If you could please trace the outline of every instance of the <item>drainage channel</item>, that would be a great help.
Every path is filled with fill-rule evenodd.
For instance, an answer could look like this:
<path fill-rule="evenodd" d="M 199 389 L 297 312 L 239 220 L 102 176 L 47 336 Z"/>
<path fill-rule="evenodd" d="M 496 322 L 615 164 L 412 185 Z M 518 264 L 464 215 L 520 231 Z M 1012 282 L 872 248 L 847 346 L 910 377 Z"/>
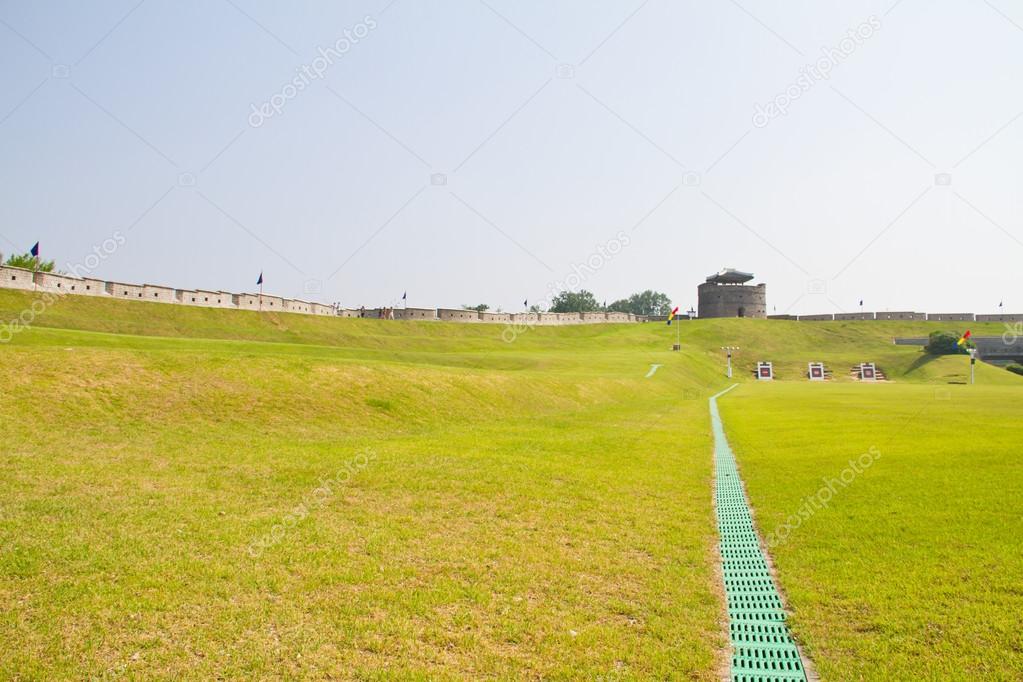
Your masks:
<path fill-rule="evenodd" d="M 771 575 L 757 535 L 733 453 L 726 439 L 716 399 L 734 388 L 736 384 L 710 398 L 710 409 L 714 438 L 716 516 L 718 521 L 723 578 L 726 595 L 732 651 L 731 678 L 732 682 L 806 682 L 807 678 L 798 650 L 787 628 L 782 602 Z"/>

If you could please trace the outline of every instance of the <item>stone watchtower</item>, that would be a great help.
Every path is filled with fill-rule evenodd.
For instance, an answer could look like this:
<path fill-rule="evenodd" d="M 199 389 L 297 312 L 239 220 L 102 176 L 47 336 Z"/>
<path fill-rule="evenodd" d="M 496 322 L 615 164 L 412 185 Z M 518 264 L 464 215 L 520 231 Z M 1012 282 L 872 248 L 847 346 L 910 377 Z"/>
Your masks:
<path fill-rule="evenodd" d="M 727 268 L 706 278 L 706 282 L 698 286 L 698 317 L 705 318 L 741 317 L 766 318 L 766 284 L 748 285 L 744 284 L 754 278 L 753 274 Z"/>

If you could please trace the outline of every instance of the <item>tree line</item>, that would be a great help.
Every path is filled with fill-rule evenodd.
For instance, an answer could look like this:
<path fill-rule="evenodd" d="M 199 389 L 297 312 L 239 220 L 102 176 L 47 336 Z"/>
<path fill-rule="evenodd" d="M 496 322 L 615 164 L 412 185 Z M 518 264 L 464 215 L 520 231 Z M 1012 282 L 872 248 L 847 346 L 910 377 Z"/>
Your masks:
<path fill-rule="evenodd" d="M 551 304 L 550 312 L 561 313 L 590 312 L 617 312 L 648 316 L 667 315 L 672 308 L 671 299 L 664 293 L 648 290 L 633 294 L 626 298 L 615 300 L 610 304 L 598 302 L 593 293 L 586 290 L 581 290 L 577 292 L 564 291 L 555 296 Z"/>
<path fill-rule="evenodd" d="M 636 315 L 649 316 L 667 315 L 672 308 L 671 300 L 666 294 L 650 290 L 633 294 L 626 298 L 616 300 L 609 304 L 605 301 L 601 304 L 592 292 L 585 290 L 578 291 L 562 291 L 552 299 L 549 309 L 545 310 L 538 304 L 529 305 L 528 311 L 534 313 L 546 312 L 561 313 L 610 312 L 632 313 Z M 488 304 L 483 303 L 475 305 L 463 304 L 462 309 L 484 312 L 491 308 Z"/>

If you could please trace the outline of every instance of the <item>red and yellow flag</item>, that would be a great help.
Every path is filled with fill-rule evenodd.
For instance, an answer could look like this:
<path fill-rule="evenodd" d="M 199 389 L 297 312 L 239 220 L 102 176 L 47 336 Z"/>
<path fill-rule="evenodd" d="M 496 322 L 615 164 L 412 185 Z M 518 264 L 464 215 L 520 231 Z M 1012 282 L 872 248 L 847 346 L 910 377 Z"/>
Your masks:
<path fill-rule="evenodd" d="M 667 324 L 670 325 L 680 309 L 677 305 L 670 313 L 667 320 Z"/>
<path fill-rule="evenodd" d="M 971 331 L 967 330 L 957 342 L 958 346 L 963 347 L 971 337 Z"/>

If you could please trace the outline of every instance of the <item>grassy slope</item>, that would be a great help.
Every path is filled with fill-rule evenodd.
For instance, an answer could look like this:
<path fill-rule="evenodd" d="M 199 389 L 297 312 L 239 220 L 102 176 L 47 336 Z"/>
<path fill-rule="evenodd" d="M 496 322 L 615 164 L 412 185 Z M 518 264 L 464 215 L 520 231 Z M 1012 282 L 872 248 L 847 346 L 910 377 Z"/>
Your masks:
<path fill-rule="evenodd" d="M 513 344 L 499 343 L 502 326 L 324 318 L 304 315 L 207 309 L 152 303 L 139 303 L 84 297 L 65 297 L 33 321 L 36 328 L 70 329 L 128 335 L 257 341 L 273 343 L 343 347 L 353 358 L 393 360 L 395 351 L 415 362 L 460 363 L 484 353 L 483 367 L 491 368 L 494 362 L 506 362 L 508 370 L 560 359 L 556 354 L 520 360 L 523 351 L 573 351 L 580 343 L 598 339 L 602 349 L 614 347 L 633 355 L 637 349 L 660 351 L 673 341 L 674 332 L 661 325 L 593 325 L 535 328 L 519 335 Z M 966 325 L 977 335 L 1001 335 L 1006 327 L 999 323 L 857 322 L 803 322 L 730 319 L 680 323 L 685 348 L 699 351 L 701 363 L 690 371 L 699 379 L 705 362 L 717 368 L 722 360 L 721 345 L 743 346 L 736 356 L 736 366 L 751 373 L 756 360 L 774 360 L 779 378 L 802 378 L 808 360 L 823 360 L 833 369 L 837 380 L 846 381 L 848 368 L 861 361 L 873 361 L 896 378 L 908 378 L 921 358 L 918 349 L 891 345 L 894 336 L 925 336 L 935 329 L 961 331 Z M 31 305 L 33 294 L 0 289 L 0 320 L 11 320 Z"/>
<path fill-rule="evenodd" d="M 920 335 L 936 327 L 925 323 L 791 323 L 779 321 L 711 320 L 682 324 L 684 353 L 665 352 L 674 335 L 662 325 L 606 325 L 528 330 L 513 345 L 500 341 L 501 326 L 340 320 L 68 297 L 37 318 L 34 328 L 1 348 L 0 455 L 0 602 L 16 605 L 0 613 L 0 672 L 31 677 L 160 674 L 413 676 L 714 677 L 723 645 L 714 564 L 706 395 L 722 386 L 720 345 L 743 345 L 736 362 L 743 382 L 756 359 L 773 359 L 781 377 L 799 378 L 808 359 L 822 359 L 835 369 L 836 384 L 815 387 L 840 396 L 848 365 L 874 359 L 899 383 L 879 390 L 964 377 L 961 358 L 923 363 L 918 350 L 890 345 L 892 335 Z M 365 447 L 376 457 L 255 561 L 245 551 Z M 0 291 L 0 319 L 10 319 L 32 301 L 25 293 Z M 1005 371 L 981 368 L 984 381 L 1018 382 Z M 860 392 L 833 406 L 853 415 Z M 1001 333 L 1000 325 L 973 325 L 974 333 Z M 749 470 L 755 503 L 762 484 Z M 728 424 L 742 421 L 723 403 Z M 647 380 L 650 362 L 665 366 Z M 763 462 L 768 480 L 778 461 Z"/>

